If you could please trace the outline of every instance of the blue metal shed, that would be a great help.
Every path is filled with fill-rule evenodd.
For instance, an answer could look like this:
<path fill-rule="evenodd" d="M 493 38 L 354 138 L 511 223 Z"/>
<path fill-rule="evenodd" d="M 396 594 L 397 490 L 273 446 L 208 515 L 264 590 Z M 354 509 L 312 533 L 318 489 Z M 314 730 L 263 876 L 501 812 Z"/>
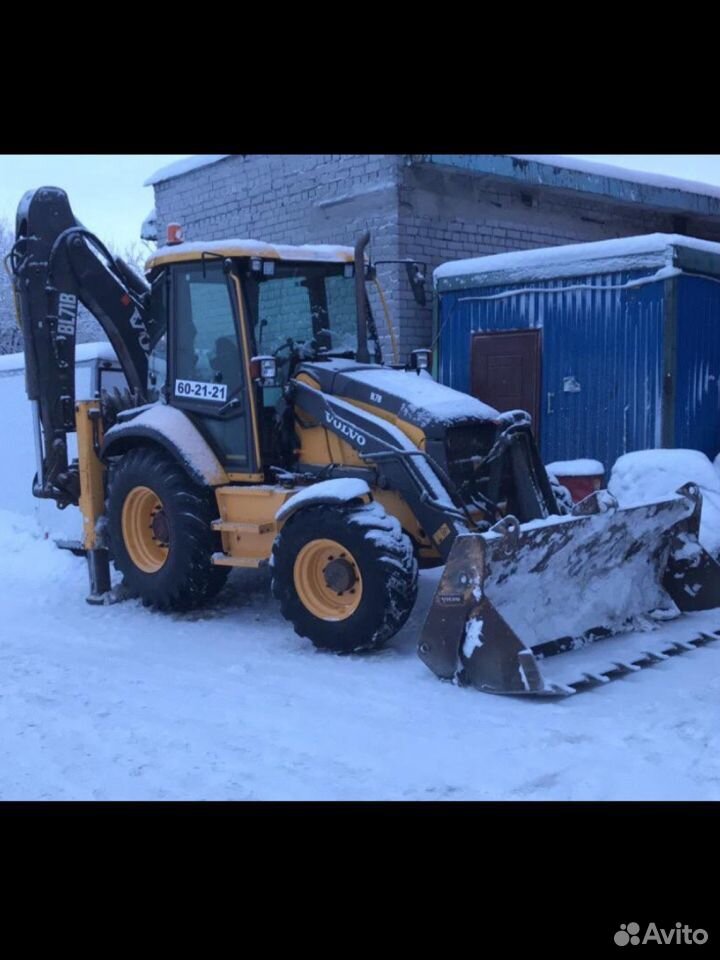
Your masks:
<path fill-rule="evenodd" d="M 441 382 L 471 393 L 472 367 L 492 343 L 492 336 L 509 331 L 539 330 L 536 430 L 545 462 L 585 457 L 600 459 L 608 471 L 617 457 L 628 451 L 659 447 L 697 448 L 713 458 L 720 449 L 720 244 L 676 235 L 653 235 L 516 252 L 442 264 L 435 272 L 438 373 Z M 481 397 L 493 404 L 493 395 Z"/>

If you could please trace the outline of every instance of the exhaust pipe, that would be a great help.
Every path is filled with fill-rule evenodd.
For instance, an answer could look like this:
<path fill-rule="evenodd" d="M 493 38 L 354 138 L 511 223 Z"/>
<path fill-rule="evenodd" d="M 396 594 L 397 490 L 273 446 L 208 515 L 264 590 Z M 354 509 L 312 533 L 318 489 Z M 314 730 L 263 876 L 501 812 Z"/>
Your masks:
<path fill-rule="evenodd" d="M 367 342 L 368 321 L 365 282 L 365 269 L 364 252 L 370 240 L 370 232 L 365 232 L 356 242 L 354 250 L 355 272 L 355 287 L 357 307 L 357 347 L 356 360 L 361 363 L 369 363 L 370 359 Z"/>

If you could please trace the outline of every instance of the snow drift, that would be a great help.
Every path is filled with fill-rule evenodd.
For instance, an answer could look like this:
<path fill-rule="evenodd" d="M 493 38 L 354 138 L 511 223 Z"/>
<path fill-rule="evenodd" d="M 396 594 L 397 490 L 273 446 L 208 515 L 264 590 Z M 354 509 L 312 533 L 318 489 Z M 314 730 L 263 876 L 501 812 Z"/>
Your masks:
<path fill-rule="evenodd" d="M 617 498 L 621 506 L 631 506 L 658 500 L 677 491 L 684 483 L 693 482 L 698 485 L 703 497 L 700 542 L 710 553 L 717 557 L 720 553 L 720 475 L 706 456 L 698 450 L 662 449 L 631 452 L 617 459 L 613 467 L 607 489 Z"/>

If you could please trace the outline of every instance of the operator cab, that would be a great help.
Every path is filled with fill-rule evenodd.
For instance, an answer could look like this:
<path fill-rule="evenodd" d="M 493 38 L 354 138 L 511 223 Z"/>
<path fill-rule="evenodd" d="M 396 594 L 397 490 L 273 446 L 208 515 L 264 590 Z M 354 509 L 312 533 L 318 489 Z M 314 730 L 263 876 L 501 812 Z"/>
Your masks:
<path fill-rule="evenodd" d="M 183 410 L 201 431 L 228 472 L 240 479 L 261 479 L 264 464 L 289 468 L 294 457 L 293 421 L 283 399 L 283 390 L 301 362 L 356 358 L 358 314 L 352 247 L 276 247 L 253 240 L 169 245 L 157 251 L 148 264 L 155 318 L 163 318 L 166 332 L 155 345 L 149 364 L 149 393 L 155 397 L 163 396 L 170 404 Z M 368 349 L 371 363 L 382 363 L 380 344 L 368 303 Z M 273 358 L 276 377 L 271 381 L 261 379 L 252 358 Z"/>

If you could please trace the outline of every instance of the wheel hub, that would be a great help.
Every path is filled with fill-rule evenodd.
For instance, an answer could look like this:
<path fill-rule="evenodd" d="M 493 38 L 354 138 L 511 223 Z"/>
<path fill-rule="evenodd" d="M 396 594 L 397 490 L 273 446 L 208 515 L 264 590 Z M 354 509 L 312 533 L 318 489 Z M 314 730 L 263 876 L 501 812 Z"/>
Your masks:
<path fill-rule="evenodd" d="M 354 567 L 348 560 L 343 557 L 337 558 L 332 557 L 323 572 L 325 582 L 329 588 L 338 594 L 341 594 L 350 589 L 357 583 L 357 578 Z"/>
<path fill-rule="evenodd" d="M 123 504 L 121 520 L 123 540 L 130 559 L 135 566 L 145 573 L 157 573 L 164 565 L 169 554 L 169 526 L 162 502 L 158 496 L 150 487 L 138 486 L 130 490 Z"/>
<path fill-rule="evenodd" d="M 343 620 L 351 616 L 360 607 L 363 591 L 363 583 L 358 565 L 348 549 L 336 541 L 327 538 L 309 541 L 299 552 L 294 565 L 294 582 L 300 600 L 312 614 L 322 620 L 331 621 Z"/>
<path fill-rule="evenodd" d="M 160 543 L 161 546 L 167 546 L 169 539 L 169 527 L 167 517 L 162 507 L 157 507 L 153 512 L 150 526 L 153 539 Z"/>

